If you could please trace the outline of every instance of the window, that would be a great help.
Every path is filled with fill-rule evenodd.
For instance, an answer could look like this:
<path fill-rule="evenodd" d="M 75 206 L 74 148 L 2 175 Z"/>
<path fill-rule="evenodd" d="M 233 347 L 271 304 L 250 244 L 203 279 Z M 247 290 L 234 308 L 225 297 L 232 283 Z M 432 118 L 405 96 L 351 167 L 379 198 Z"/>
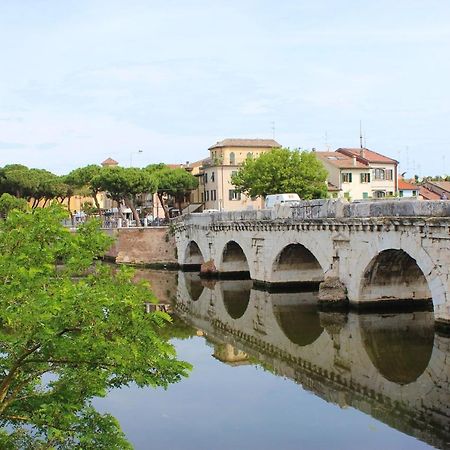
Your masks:
<path fill-rule="evenodd" d="M 363 192 L 363 199 L 365 199 L 369 198 L 369 196 L 368 192 Z"/>
<path fill-rule="evenodd" d="M 342 182 L 347 183 L 351 183 L 352 181 L 352 173 L 342 173 Z"/>
<path fill-rule="evenodd" d="M 373 170 L 373 175 L 375 180 L 385 180 L 385 170 L 383 169 L 378 168 Z"/>
<path fill-rule="evenodd" d="M 203 204 L 204 200 L 204 194 L 205 193 L 201 192 L 201 201 Z"/>
<path fill-rule="evenodd" d="M 214 182 L 215 178 L 215 176 L 214 172 L 212 172 L 211 177 L 211 182 Z"/>
<path fill-rule="evenodd" d="M 204 175 L 204 184 L 207 184 L 208 182 L 208 175 L 206 172 Z"/>
<path fill-rule="evenodd" d="M 234 165 L 235 163 L 235 153 L 233 152 L 231 152 L 229 156 L 230 160 L 230 165 Z"/>
<path fill-rule="evenodd" d="M 246 157 L 248 158 L 252 158 L 253 157 L 253 153 L 252 152 L 248 152 Z"/>
<path fill-rule="evenodd" d="M 370 173 L 361 173 L 360 176 L 361 183 L 370 183 Z"/>
<path fill-rule="evenodd" d="M 209 191 L 207 191 L 209 190 L 205 191 L 206 197 L 206 202 L 210 201 L 209 200 Z"/>
<path fill-rule="evenodd" d="M 241 193 L 231 189 L 229 191 L 229 200 L 241 200 Z"/>
<path fill-rule="evenodd" d="M 386 169 L 385 172 L 385 179 L 389 181 L 392 181 L 393 179 L 393 170 L 391 169 Z"/>
<path fill-rule="evenodd" d="M 216 196 L 216 190 L 211 190 L 211 201 L 216 201 L 217 197 Z"/>

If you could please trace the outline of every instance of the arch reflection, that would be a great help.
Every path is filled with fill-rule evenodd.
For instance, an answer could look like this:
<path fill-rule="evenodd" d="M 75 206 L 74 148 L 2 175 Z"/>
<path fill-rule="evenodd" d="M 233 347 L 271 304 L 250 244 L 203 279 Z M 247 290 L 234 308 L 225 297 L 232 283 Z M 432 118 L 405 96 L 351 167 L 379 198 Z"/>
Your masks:
<path fill-rule="evenodd" d="M 221 286 L 223 302 L 226 310 L 232 319 L 238 319 L 243 316 L 248 306 L 250 298 L 250 294 L 253 283 L 252 280 L 243 280 L 239 281 L 220 281 Z"/>
<path fill-rule="evenodd" d="M 184 275 L 186 288 L 192 301 L 198 300 L 204 290 L 204 286 L 200 277 L 198 273 L 192 272 L 185 272 Z"/>
<path fill-rule="evenodd" d="M 273 313 L 278 324 L 285 335 L 292 343 L 301 346 L 305 346 L 311 344 L 316 341 L 323 332 L 323 328 L 320 323 L 320 319 L 317 307 L 317 292 L 305 292 L 301 293 L 271 293 Z"/>
<path fill-rule="evenodd" d="M 390 381 L 400 385 L 405 385 L 415 381 L 419 378 L 428 366 L 433 349 L 434 339 L 434 317 L 432 312 L 425 311 L 408 314 L 383 315 L 379 314 L 359 315 L 360 330 L 364 347 L 371 361 L 383 377 Z"/>

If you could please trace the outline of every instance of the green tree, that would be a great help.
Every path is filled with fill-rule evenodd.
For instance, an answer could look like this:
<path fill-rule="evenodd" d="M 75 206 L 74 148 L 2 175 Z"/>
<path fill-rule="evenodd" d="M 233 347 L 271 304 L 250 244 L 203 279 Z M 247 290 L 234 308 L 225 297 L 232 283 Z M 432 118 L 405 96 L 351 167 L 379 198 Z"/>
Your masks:
<path fill-rule="evenodd" d="M 132 210 L 134 218 L 138 225 L 140 221 L 140 217 L 137 211 L 136 206 L 138 196 L 148 193 L 152 193 L 156 191 L 157 186 L 155 177 L 151 175 L 148 171 L 138 168 L 106 167 L 96 176 L 91 181 L 92 185 L 100 191 L 105 191 L 109 197 L 115 201 L 120 205 L 123 202 L 126 206 Z"/>
<path fill-rule="evenodd" d="M 89 221 L 73 234 L 59 224 L 66 213 L 61 206 L 53 204 L 49 208 L 36 209 L 34 214 L 12 210 L 0 225 L 0 424 L 0 448 L 37 449 L 41 448 L 116 449 L 129 448 L 116 420 L 109 415 L 96 412 L 91 405 L 91 398 L 105 395 L 108 389 L 135 383 L 139 386 L 167 386 L 187 375 L 190 365 L 177 360 L 173 347 L 158 331 L 170 320 L 170 316 L 162 312 L 145 313 L 144 301 L 156 301 L 147 285 L 132 283 L 132 272 L 127 268 L 117 269 L 95 262 L 111 244 L 111 239 L 99 230 L 97 220 Z"/>
<path fill-rule="evenodd" d="M 177 203 L 181 212 L 181 204 L 186 198 L 192 190 L 198 188 L 198 179 L 181 167 L 173 169 L 164 164 L 154 164 L 146 167 L 146 170 L 156 178 L 157 186 L 158 186 L 157 193 L 160 202 L 163 207 L 166 218 L 169 218 L 169 211 L 168 206 L 164 200 L 165 196 L 172 196 Z"/>
<path fill-rule="evenodd" d="M 99 216 L 101 215 L 101 210 L 98 198 L 98 195 L 101 191 L 98 186 L 93 184 L 92 180 L 104 170 L 101 166 L 92 164 L 87 166 L 75 169 L 65 176 L 64 182 L 71 187 L 72 195 L 75 193 L 84 196 L 89 196 L 93 198 L 95 206 L 96 206 Z"/>
<path fill-rule="evenodd" d="M 21 199 L 7 193 L 3 193 L 0 197 L 0 217 L 4 217 L 8 215 L 9 212 L 15 209 L 25 211 L 27 208 L 27 203 L 25 199 Z"/>
<path fill-rule="evenodd" d="M 50 200 L 59 198 L 62 199 L 65 195 L 65 186 L 62 178 L 46 170 L 42 169 L 29 168 L 18 164 L 5 166 L 1 171 L 0 178 L 0 193 L 7 193 L 26 200 L 31 203 L 32 208 L 36 208 L 38 205 L 45 206 Z"/>
<path fill-rule="evenodd" d="M 270 194 L 289 193 L 297 193 L 302 199 L 327 198 L 327 188 L 326 184 L 327 172 L 322 163 L 318 160 L 313 152 L 293 150 L 286 148 L 272 150 L 256 158 L 247 158 L 236 174 L 232 176 L 232 182 L 238 190 L 251 197 L 266 196 Z"/>

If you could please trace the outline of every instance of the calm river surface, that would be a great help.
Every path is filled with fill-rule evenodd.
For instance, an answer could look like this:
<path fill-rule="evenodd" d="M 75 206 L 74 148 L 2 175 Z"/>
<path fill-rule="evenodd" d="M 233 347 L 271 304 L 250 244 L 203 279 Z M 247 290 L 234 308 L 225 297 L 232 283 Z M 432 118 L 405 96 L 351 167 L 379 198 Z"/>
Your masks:
<path fill-rule="evenodd" d="M 107 398 L 95 401 L 96 407 L 117 417 L 129 439 L 137 449 L 260 449 L 346 449 L 401 449 L 450 448 L 450 338 L 434 333 L 433 313 L 427 311 L 398 314 L 345 314 L 319 312 L 315 306 L 316 292 L 270 293 L 254 289 L 250 281 L 203 282 L 194 273 L 139 271 L 138 277 L 150 279 L 159 298 L 171 302 L 178 317 L 173 328 L 174 342 L 179 358 L 193 363 L 194 368 L 189 378 L 164 390 L 129 388 L 112 391 Z"/>

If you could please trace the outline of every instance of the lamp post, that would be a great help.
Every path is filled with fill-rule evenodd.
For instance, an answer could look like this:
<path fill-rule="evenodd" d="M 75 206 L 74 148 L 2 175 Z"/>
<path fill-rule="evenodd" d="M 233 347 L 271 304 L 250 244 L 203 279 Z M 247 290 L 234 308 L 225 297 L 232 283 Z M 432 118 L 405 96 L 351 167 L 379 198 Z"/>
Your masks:
<path fill-rule="evenodd" d="M 130 167 L 132 167 L 133 161 L 133 155 L 135 154 L 139 154 L 143 153 L 143 150 L 139 150 L 136 152 L 131 152 L 130 155 Z"/>

